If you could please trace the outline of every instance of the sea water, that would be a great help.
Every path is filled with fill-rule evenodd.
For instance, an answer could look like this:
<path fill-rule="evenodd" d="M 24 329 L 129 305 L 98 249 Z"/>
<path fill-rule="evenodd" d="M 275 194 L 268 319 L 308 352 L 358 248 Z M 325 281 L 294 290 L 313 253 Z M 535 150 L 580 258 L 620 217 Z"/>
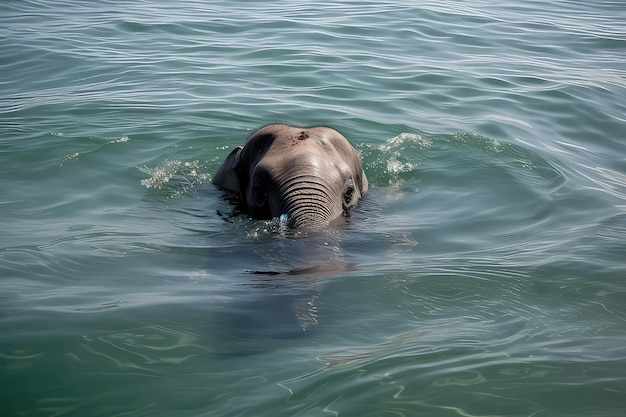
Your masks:
<path fill-rule="evenodd" d="M 57 1 L 5 0 L 0 7 L 0 416 L 623 416 L 626 411 L 626 10 L 620 1 L 407 1 L 389 2 Z M 210 181 L 221 162 L 255 130 L 272 122 L 331 126 L 344 134 L 360 152 L 371 190 L 341 227 L 306 236 L 285 235 L 278 221 L 256 221 L 237 214 Z"/>

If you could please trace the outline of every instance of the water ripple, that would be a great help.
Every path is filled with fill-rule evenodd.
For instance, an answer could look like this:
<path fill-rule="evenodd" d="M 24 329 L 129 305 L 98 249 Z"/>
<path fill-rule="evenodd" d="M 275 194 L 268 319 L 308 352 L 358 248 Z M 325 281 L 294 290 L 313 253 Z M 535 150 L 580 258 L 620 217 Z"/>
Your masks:
<path fill-rule="evenodd" d="M 301 2 L 103 1 L 95 2 L 8 0 L 0 3 L 0 81 L 1 230 L 0 259 L 2 328 L 0 385 L 8 387 L 2 400 L 3 414 L 108 415 L 431 415 L 620 415 L 624 402 L 624 253 L 626 178 L 623 158 L 626 22 L 623 4 L 613 1 L 429 2 Z M 261 125 L 278 120 L 303 125 L 329 124 L 344 133 L 360 150 L 372 188 L 343 226 L 318 242 L 276 234 L 276 224 L 227 215 L 233 209 L 208 182 L 224 157 Z M 331 269 L 332 274 L 250 274 L 245 271 L 286 272 L 308 262 Z"/>

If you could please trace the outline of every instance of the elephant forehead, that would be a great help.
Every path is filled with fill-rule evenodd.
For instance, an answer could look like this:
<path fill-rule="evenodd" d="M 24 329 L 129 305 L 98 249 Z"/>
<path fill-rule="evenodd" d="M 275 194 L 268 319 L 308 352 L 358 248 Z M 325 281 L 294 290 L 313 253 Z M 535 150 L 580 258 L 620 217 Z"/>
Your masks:
<path fill-rule="evenodd" d="M 275 179 L 293 176 L 300 176 L 305 175 L 330 179 L 339 179 L 350 175 L 348 166 L 336 155 L 323 154 L 311 152 L 292 152 L 288 154 L 282 154 L 278 153 L 269 155 L 261 161 L 257 167 L 271 174 Z"/>
<path fill-rule="evenodd" d="M 304 167 L 315 170 L 318 169 L 329 169 L 336 168 L 342 165 L 343 161 L 336 152 L 324 152 L 308 149 L 300 149 L 291 152 L 279 153 L 272 155 L 273 162 L 276 162 L 278 166 L 283 166 L 287 168 L 292 167 Z"/>

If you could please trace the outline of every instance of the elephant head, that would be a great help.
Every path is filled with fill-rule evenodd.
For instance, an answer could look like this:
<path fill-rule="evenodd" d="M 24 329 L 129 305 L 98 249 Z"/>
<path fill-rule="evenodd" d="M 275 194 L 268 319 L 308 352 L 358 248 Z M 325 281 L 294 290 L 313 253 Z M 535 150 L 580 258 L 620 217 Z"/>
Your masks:
<path fill-rule="evenodd" d="M 277 217 L 294 227 L 314 228 L 325 225 L 337 218 L 350 212 L 368 189 L 368 182 L 362 167 L 360 156 L 346 138 L 335 130 L 327 127 L 300 128 L 282 124 L 273 124 L 260 129 L 250 137 L 244 147 L 239 147 L 233 150 L 214 176 L 213 183 L 223 189 L 236 195 L 241 211 L 257 219 L 271 219 Z"/>

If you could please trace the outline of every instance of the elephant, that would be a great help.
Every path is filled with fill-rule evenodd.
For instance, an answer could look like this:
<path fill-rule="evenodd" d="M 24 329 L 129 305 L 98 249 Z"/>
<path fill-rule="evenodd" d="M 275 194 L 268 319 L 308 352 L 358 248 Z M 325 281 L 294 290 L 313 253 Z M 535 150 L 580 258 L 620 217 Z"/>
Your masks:
<path fill-rule="evenodd" d="M 230 153 L 214 176 L 212 183 L 233 196 L 240 211 L 256 219 L 277 219 L 291 228 L 315 229 L 326 226 L 342 216 L 348 216 L 359 200 L 368 190 L 368 183 L 359 154 L 347 139 L 337 131 L 328 127 L 297 127 L 284 124 L 271 124 L 260 129 L 250 136 L 245 146 L 236 148 Z"/>

